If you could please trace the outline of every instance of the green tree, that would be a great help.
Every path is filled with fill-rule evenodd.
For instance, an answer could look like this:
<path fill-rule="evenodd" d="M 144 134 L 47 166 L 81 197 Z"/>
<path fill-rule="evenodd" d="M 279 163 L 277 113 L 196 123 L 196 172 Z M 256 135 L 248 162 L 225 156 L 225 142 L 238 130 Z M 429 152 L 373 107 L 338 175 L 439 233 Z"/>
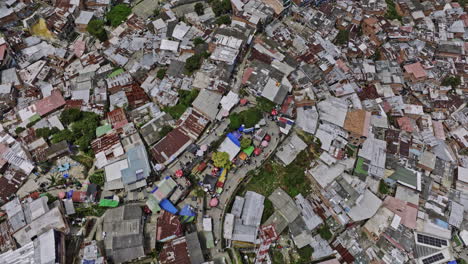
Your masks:
<path fill-rule="evenodd" d="M 215 166 L 221 168 L 230 169 L 231 165 L 232 165 L 229 156 L 229 154 L 225 152 L 215 152 L 214 154 L 213 152 L 212 159 L 213 161 Z"/>
<path fill-rule="evenodd" d="M 442 81 L 441 85 L 444 86 L 452 86 L 450 87 L 455 88 L 457 87 L 461 84 L 461 80 L 459 76 L 446 76 Z"/>
<path fill-rule="evenodd" d="M 216 16 L 220 16 L 227 13 L 231 12 L 232 9 L 231 5 L 230 0 L 213 0 L 211 3 L 212 9 Z"/>
<path fill-rule="evenodd" d="M 49 137 L 61 131 L 56 127 L 52 127 L 51 129 L 47 127 L 43 128 L 40 128 L 35 131 L 37 137 L 42 137 L 47 140 Z"/>
<path fill-rule="evenodd" d="M 237 129 L 242 125 L 242 121 L 241 116 L 237 113 L 233 112 L 235 113 L 230 114 L 229 118 L 230 122 L 229 125 L 230 129 Z"/>
<path fill-rule="evenodd" d="M 318 230 L 319 235 L 325 240 L 327 240 L 331 239 L 333 235 L 332 234 L 327 225 L 325 224 L 321 226 Z"/>
<path fill-rule="evenodd" d="M 199 2 L 195 4 L 194 9 L 198 16 L 204 15 L 204 7 L 202 3 L 200 2 Z"/>
<path fill-rule="evenodd" d="M 115 6 L 106 14 L 106 17 L 108 21 L 112 27 L 116 27 L 120 25 L 131 13 L 131 9 L 128 5 L 124 4 L 119 4 Z"/>
<path fill-rule="evenodd" d="M 89 180 L 90 182 L 100 186 L 101 187 L 103 187 L 105 182 L 104 173 L 104 171 L 100 170 L 101 171 L 97 171 L 89 177 Z"/>
<path fill-rule="evenodd" d="M 349 32 L 346 30 L 340 30 L 335 40 L 335 43 L 339 45 L 347 44 L 349 40 Z"/>
<path fill-rule="evenodd" d="M 26 130 L 26 128 L 19 126 L 15 129 L 15 133 L 18 135 L 19 134 L 25 130 Z"/>
<path fill-rule="evenodd" d="M 159 69 L 157 73 L 157 78 L 161 80 L 165 77 L 167 70 L 166 68 L 161 68 L 163 69 Z"/>
<path fill-rule="evenodd" d="M 390 190 L 387 184 L 382 180 L 380 180 L 378 189 L 380 193 L 385 195 L 390 193 Z"/>
<path fill-rule="evenodd" d="M 200 37 L 195 37 L 193 41 L 194 45 L 199 45 L 207 43 Z"/>
<path fill-rule="evenodd" d="M 105 29 L 104 28 L 104 20 L 94 19 L 90 21 L 87 26 L 87 30 L 90 34 L 98 39 L 103 42 L 107 40 L 107 33 Z"/>
<path fill-rule="evenodd" d="M 224 24 L 228 25 L 231 24 L 231 19 L 229 15 L 223 15 L 219 17 L 218 17 L 215 22 L 216 24 L 220 25 Z"/>
<path fill-rule="evenodd" d="M 241 149 L 246 149 L 252 144 L 252 140 L 250 139 L 251 138 L 243 137 L 240 143 L 241 145 Z"/>
<path fill-rule="evenodd" d="M 185 65 L 186 70 L 190 73 L 188 74 L 190 74 L 199 69 L 200 69 L 202 62 L 202 56 L 199 54 L 195 54 L 187 59 Z"/>
<path fill-rule="evenodd" d="M 63 110 L 60 116 L 60 121 L 66 125 L 68 125 L 78 120 L 82 117 L 82 113 L 79 109 L 73 108 Z"/>
<path fill-rule="evenodd" d="M 257 104 L 257 108 L 264 112 L 270 112 L 276 105 L 275 103 L 263 97 L 258 97 L 256 98 Z"/>
<path fill-rule="evenodd" d="M 69 129 L 65 129 L 53 135 L 52 138 L 51 142 L 53 143 L 57 143 L 62 141 L 65 140 L 69 142 L 72 142 L 74 139 L 74 135 Z"/>

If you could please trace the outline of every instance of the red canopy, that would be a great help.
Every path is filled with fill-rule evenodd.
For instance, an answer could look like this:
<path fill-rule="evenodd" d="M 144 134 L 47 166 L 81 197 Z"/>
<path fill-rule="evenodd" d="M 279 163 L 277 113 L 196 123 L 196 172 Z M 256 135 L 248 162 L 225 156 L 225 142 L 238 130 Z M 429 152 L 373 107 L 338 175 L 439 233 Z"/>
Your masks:
<path fill-rule="evenodd" d="M 183 172 L 180 168 L 179 170 L 177 170 L 175 174 L 177 178 L 179 178 L 183 176 Z"/>
<path fill-rule="evenodd" d="M 266 134 L 264 138 L 265 141 L 269 142 L 271 140 L 271 136 L 268 134 Z"/>
<path fill-rule="evenodd" d="M 213 197 L 210 201 L 209 205 L 212 207 L 216 207 L 218 205 L 219 201 L 216 197 L 214 199 Z"/>
<path fill-rule="evenodd" d="M 271 112 L 271 115 L 275 115 L 274 116 L 278 115 L 278 111 L 275 109 L 274 108 Z"/>
<path fill-rule="evenodd" d="M 248 100 L 244 98 L 242 99 L 240 99 L 240 104 L 243 105 L 247 104 L 248 102 Z"/>
<path fill-rule="evenodd" d="M 256 156 L 260 155 L 262 151 L 260 148 L 255 148 L 254 153 Z"/>

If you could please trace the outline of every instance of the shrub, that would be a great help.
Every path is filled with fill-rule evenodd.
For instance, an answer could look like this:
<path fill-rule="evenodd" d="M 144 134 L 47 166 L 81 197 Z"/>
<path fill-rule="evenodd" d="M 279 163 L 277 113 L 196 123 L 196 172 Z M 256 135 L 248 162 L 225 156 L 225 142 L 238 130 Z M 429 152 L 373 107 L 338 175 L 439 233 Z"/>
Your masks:
<path fill-rule="evenodd" d="M 107 13 L 106 17 L 108 21 L 112 27 L 116 27 L 120 25 L 131 13 L 132 12 L 130 7 L 124 4 L 119 4 L 115 6 Z"/>
<path fill-rule="evenodd" d="M 450 87 L 455 88 L 461 84 L 461 80 L 459 76 L 446 76 L 442 81 L 441 85 L 444 86 L 452 86 Z"/>
<path fill-rule="evenodd" d="M 204 44 L 206 43 L 201 37 L 198 37 L 194 38 L 193 42 L 195 46 L 196 45 Z"/>
<path fill-rule="evenodd" d="M 195 54 L 187 59 L 185 65 L 186 70 L 190 73 L 188 74 L 190 74 L 199 69 L 200 69 L 202 62 L 202 56 L 199 54 Z"/>
<path fill-rule="evenodd" d="M 26 128 L 18 126 L 15 130 L 15 133 L 18 134 L 19 134 L 25 130 Z"/>
<path fill-rule="evenodd" d="M 231 19 L 229 15 L 223 15 L 219 17 L 218 17 L 215 22 L 216 24 L 220 25 L 224 24 L 228 25 L 231 24 Z"/>
<path fill-rule="evenodd" d="M 204 15 L 204 7 L 202 3 L 198 2 L 199 3 L 196 3 L 194 7 L 195 11 L 196 12 L 198 16 Z"/>
<path fill-rule="evenodd" d="M 161 68 L 163 69 L 159 69 L 157 73 L 157 78 L 161 80 L 165 77 L 167 70 L 166 68 Z"/>
<path fill-rule="evenodd" d="M 346 30 L 340 30 L 335 40 L 335 43 L 339 45 L 347 44 L 349 40 L 349 32 Z"/>
<path fill-rule="evenodd" d="M 213 12 L 214 12 L 216 16 L 220 16 L 222 15 L 230 12 L 232 8 L 231 5 L 230 0 L 213 0 L 211 3 Z"/>
<path fill-rule="evenodd" d="M 105 182 L 104 173 L 102 170 L 101 171 L 97 171 L 89 177 L 89 180 L 90 182 L 100 186 L 103 187 Z"/>

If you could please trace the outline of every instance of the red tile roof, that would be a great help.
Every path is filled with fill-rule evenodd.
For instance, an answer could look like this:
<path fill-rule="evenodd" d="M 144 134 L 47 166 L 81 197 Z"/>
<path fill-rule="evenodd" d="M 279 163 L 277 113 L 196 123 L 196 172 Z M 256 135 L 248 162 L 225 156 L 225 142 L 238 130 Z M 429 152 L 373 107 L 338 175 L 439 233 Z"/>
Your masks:
<path fill-rule="evenodd" d="M 151 149 L 152 157 L 156 162 L 161 164 L 165 163 L 172 158 L 175 158 L 175 155 L 180 151 L 186 146 L 187 146 L 191 139 L 186 133 L 185 134 L 179 126 L 167 134 L 164 138 L 154 145 Z"/>
<path fill-rule="evenodd" d="M 60 91 L 58 90 L 53 90 L 50 96 L 44 98 L 38 101 L 34 104 L 36 108 L 37 113 L 41 116 L 43 116 L 61 107 L 66 103 Z"/>

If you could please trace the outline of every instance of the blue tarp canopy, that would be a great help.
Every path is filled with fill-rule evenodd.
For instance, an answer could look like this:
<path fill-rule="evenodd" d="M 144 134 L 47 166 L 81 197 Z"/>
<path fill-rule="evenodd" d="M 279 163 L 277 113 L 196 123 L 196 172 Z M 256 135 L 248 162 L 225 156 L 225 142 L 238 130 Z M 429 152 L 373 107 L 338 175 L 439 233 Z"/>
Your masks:
<path fill-rule="evenodd" d="M 166 211 L 170 212 L 172 214 L 176 215 L 178 211 L 176 207 L 167 199 L 163 199 L 160 203 L 160 207 Z"/>
<path fill-rule="evenodd" d="M 179 214 L 179 215 L 184 216 L 196 216 L 196 214 L 191 207 L 192 206 L 186 205 L 181 209 L 181 210 Z"/>
<path fill-rule="evenodd" d="M 236 136 L 231 133 L 228 133 L 227 136 L 233 143 L 240 147 L 240 142 Z"/>

